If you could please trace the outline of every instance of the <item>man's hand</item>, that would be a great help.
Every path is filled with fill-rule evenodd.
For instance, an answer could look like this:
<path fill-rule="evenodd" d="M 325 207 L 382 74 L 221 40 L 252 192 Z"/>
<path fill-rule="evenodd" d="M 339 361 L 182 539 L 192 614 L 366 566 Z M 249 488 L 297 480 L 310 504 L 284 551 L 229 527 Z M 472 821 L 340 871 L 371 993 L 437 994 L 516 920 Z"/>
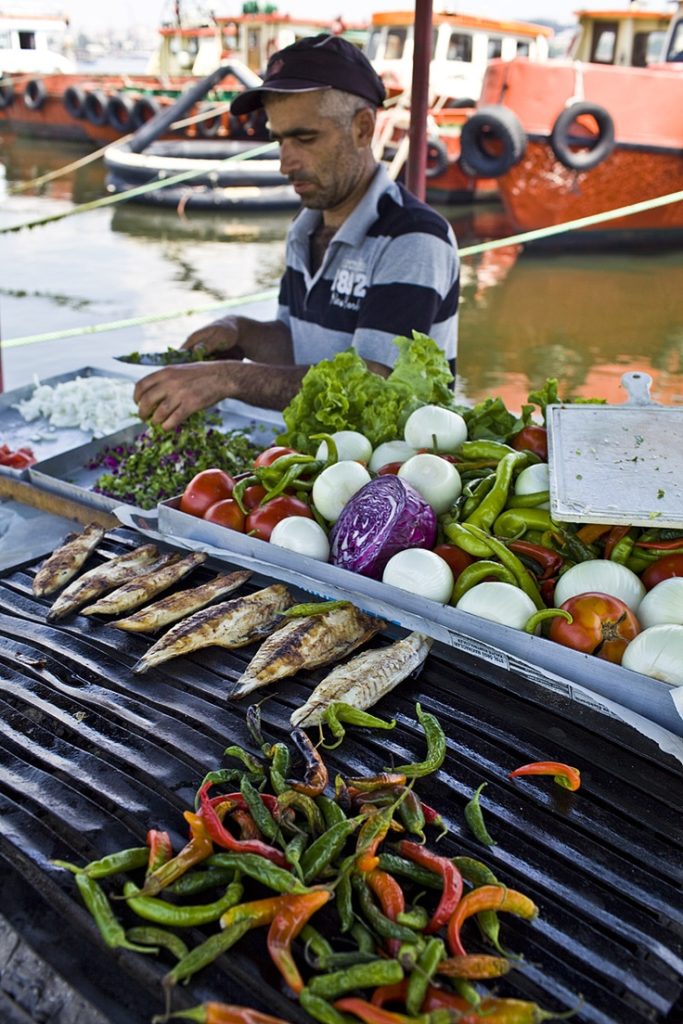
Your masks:
<path fill-rule="evenodd" d="M 196 363 L 168 367 L 152 373 L 137 382 L 134 393 L 134 399 L 138 404 L 140 419 L 160 425 L 167 430 L 179 426 L 193 413 L 211 406 L 224 399 L 232 396 L 231 373 L 230 368 L 241 365 L 227 361 L 222 363 Z"/>
<path fill-rule="evenodd" d="M 218 353 L 226 354 L 235 348 L 238 341 L 239 329 L 237 317 L 226 317 L 219 322 L 215 322 L 198 329 L 188 336 L 181 348 L 187 350 L 192 350 L 201 347 L 207 355 Z"/>

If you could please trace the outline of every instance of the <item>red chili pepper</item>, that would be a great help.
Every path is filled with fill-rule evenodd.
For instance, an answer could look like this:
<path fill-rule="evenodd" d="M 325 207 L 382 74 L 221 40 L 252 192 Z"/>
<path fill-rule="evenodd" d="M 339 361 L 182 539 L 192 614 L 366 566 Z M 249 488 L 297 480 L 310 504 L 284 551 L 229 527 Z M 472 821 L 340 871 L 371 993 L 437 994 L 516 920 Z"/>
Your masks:
<path fill-rule="evenodd" d="M 443 883 L 442 894 L 436 909 L 425 930 L 426 934 L 431 934 L 439 930 L 451 917 L 461 899 L 463 890 L 463 880 L 460 872 L 454 863 L 448 858 L 439 856 L 417 844 L 403 839 L 398 845 L 398 850 L 401 855 L 425 868 L 439 874 L 442 878 Z"/>
<path fill-rule="evenodd" d="M 208 1002 L 200 1005 L 171 1013 L 163 1019 L 183 1019 L 193 1021 L 199 1024 L 287 1024 L 283 1020 L 248 1007 L 212 1002 Z"/>
<path fill-rule="evenodd" d="M 199 790 L 200 808 L 200 814 L 205 824 L 208 835 L 217 845 L 234 852 L 255 853 L 260 855 L 281 867 L 288 867 L 288 863 L 282 852 L 260 840 L 238 840 L 224 827 L 208 795 L 208 791 L 213 783 L 207 782 Z"/>
<path fill-rule="evenodd" d="M 377 987 L 372 994 L 371 999 L 371 1004 L 382 1007 L 389 1002 L 405 1002 L 409 978 L 406 977 L 399 982 Z"/>
<path fill-rule="evenodd" d="M 159 868 L 172 859 L 173 855 L 172 845 L 170 837 L 167 832 L 154 829 L 150 829 L 147 834 L 146 842 L 149 847 L 149 858 L 148 862 L 147 875 L 152 874 Z"/>
<path fill-rule="evenodd" d="M 603 551 L 603 558 L 610 559 L 612 552 L 616 546 L 629 532 L 631 526 L 613 526 L 609 531 L 605 540 Z"/>
<path fill-rule="evenodd" d="M 538 912 L 536 905 L 526 895 L 499 885 L 483 885 L 472 890 L 461 899 L 449 921 L 448 928 L 448 945 L 453 956 L 465 956 L 466 951 L 460 939 L 460 930 L 463 923 L 469 916 L 488 910 L 510 912 L 525 919 L 532 919 Z"/>
<path fill-rule="evenodd" d="M 545 580 L 557 576 L 565 561 L 562 555 L 555 551 L 542 545 L 523 540 L 514 540 L 507 543 L 508 548 L 515 553 L 529 559 L 538 566 L 540 571 L 535 574 L 539 580 Z"/>
<path fill-rule="evenodd" d="M 154 896 L 186 873 L 189 868 L 202 861 L 213 853 L 213 845 L 204 821 L 201 816 L 187 811 L 183 813 L 190 826 L 191 838 L 184 848 L 174 857 L 159 867 L 146 877 L 143 887 L 135 896 Z"/>
<path fill-rule="evenodd" d="M 348 1012 L 357 1017 L 366 1024 L 408 1024 L 416 1019 L 406 1015 L 388 1011 L 372 1003 L 357 997 L 346 997 L 335 1000 L 333 1004 L 336 1009 Z"/>
<path fill-rule="evenodd" d="M 548 761 L 539 761 L 524 765 L 508 773 L 508 778 L 513 778 L 530 775 L 552 775 L 556 783 L 564 788 L 574 791 L 578 790 L 581 784 L 580 771 L 573 767 L 563 763 Z"/>
<path fill-rule="evenodd" d="M 262 834 L 250 812 L 240 808 L 235 808 L 231 813 L 230 817 L 237 825 L 239 829 L 239 837 L 241 841 L 248 840 L 262 840 Z"/>
<path fill-rule="evenodd" d="M 367 873 L 367 881 L 372 891 L 377 897 L 384 915 L 392 921 L 396 921 L 398 914 L 405 912 L 405 898 L 400 885 L 389 873 L 379 870 L 375 867 Z M 391 956 L 396 956 L 401 941 L 397 939 L 387 939 L 387 950 Z"/>
<path fill-rule="evenodd" d="M 683 536 L 666 541 L 636 541 L 634 546 L 645 549 L 660 549 L 664 551 L 674 552 L 683 551 Z"/>
<path fill-rule="evenodd" d="M 330 900 L 331 892 L 325 888 L 300 895 L 289 895 L 282 897 L 281 908 L 273 919 L 267 937 L 268 950 L 272 960 L 291 989 L 298 995 L 304 987 L 303 980 L 294 960 L 291 950 L 291 944 L 315 912 Z"/>

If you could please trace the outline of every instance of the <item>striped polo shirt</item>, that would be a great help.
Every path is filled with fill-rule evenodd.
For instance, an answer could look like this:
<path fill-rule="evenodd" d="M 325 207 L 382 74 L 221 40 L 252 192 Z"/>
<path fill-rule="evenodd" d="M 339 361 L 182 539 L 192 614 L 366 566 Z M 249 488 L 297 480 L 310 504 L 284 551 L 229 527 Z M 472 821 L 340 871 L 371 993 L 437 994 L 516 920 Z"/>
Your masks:
<path fill-rule="evenodd" d="M 459 293 L 459 263 L 455 239 L 450 225 L 438 214 L 389 177 L 384 166 L 380 165 L 365 195 L 330 241 L 321 266 L 313 277 L 310 273 L 310 240 L 322 217 L 319 211 L 302 208 L 291 225 L 286 242 L 286 268 L 279 291 L 278 318 L 291 329 L 295 364 L 315 364 L 353 346 L 362 358 L 392 366 L 399 351 L 393 343 L 395 336 L 411 336 L 412 329 L 430 335 L 442 348 L 453 366 L 457 349 L 457 317 Z"/>

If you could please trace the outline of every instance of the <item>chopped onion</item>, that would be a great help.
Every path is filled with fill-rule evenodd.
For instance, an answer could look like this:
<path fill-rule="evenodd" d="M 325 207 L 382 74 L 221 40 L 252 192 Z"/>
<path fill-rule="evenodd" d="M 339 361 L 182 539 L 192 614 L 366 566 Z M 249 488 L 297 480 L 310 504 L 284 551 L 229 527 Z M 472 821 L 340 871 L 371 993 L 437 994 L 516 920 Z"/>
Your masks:
<path fill-rule="evenodd" d="M 366 468 L 358 462 L 345 460 L 333 464 L 324 469 L 315 480 L 312 491 L 312 497 L 313 503 L 323 518 L 331 522 L 335 522 L 349 500 L 366 484 L 370 481 L 370 475 Z"/>
<path fill-rule="evenodd" d="M 554 606 L 559 607 L 569 598 L 582 593 L 593 592 L 605 593 L 622 600 L 632 611 L 637 612 L 646 591 L 644 585 L 637 575 L 625 566 L 607 559 L 593 559 L 576 564 L 559 577 L 554 594 Z"/>
<path fill-rule="evenodd" d="M 637 614 L 643 629 L 660 624 L 672 624 L 683 625 L 683 577 L 672 577 L 661 581 L 645 594 L 639 606 Z"/>
<path fill-rule="evenodd" d="M 133 395 L 136 382 L 113 377 L 93 375 L 60 382 L 56 385 L 38 384 L 30 397 L 14 406 L 27 421 L 32 421 L 42 416 L 46 418 L 52 427 L 76 427 L 98 438 L 140 420 Z"/>
<path fill-rule="evenodd" d="M 445 513 L 461 494 L 462 488 L 460 475 L 454 464 L 437 455 L 424 453 L 414 456 L 403 463 L 398 472 L 399 477 L 413 486 L 432 507 L 438 515 Z"/>
<path fill-rule="evenodd" d="M 661 681 L 683 686 L 683 625 L 673 624 L 660 624 L 645 629 L 632 640 L 626 648 L 621 663 L 623 667 Z"/>
<path fill-rule="evenodd" d="M 305 556 L 326 562 L 329 556 L 329 544 L 326 532 L 315 520 L 300 516 L 290 516 L 279 521 L 274 527 L 269 539 L 270 544 L 284 548 Z"/>
<path fill-rule="evenodd" d="M 537 610 L 531 598 L 519 588 L 509 583 L 494 581 L 476 584 L 462 596 L 456 605 L 457 609 L 512 628 L 523 630 L 530 618 Z"/>
<path fill-rule="evenodd" d="M 337 450 L 338 461 L 352 460 L 368 464 L 372 453 L 372 445 L 365 435 L 357 431 L 349 430 L 344 430 L 330 434 Z M 316 453 L 316 459 L 324 461 L 328 459 L 328 447 L 326 442 L 322 440 Z"/>
<path fill-rule="evenodd" d="M 404 436 L 407 443 L 418 449 L 425 448 L 443 452 L 454 452 L 467 438 L 467 426 L 464 418 L 457 413 L 444 407 L 431 404 L 416 409 L 407 419 L 404 430 Z"/>
<path fill-rule="evenodd" d="M 374 450 L 370 459 L 369 466 L 370 471 L 375 474 L 385 465 L 396 462 L 403 463 L 416 454 L 416 449 L 402 440 L 393 440 L 381 444 Z"/>
<path fill-rule="evenodd" d="M 448 602 L 453 590 L 454 580 L 452 571 L 444 559 L 434 552 L 423 548 L 412 548 L 397 552 L 388 562 L 381 577 L 383 582 L 422 597 L 442 603 Z"/>
<path fill-rule="evenodd" d="M 411 486 L 390 474 L 370 481 L 346 505 L 330 534 L 331 560 L 333 564 L 379 580 L 389 559 L 399 551 L 409 548 L 433 548 L 436 536 L 436 514 L 429 504 Z"/>
<path fill-rule="evenodd" d="M 520 472 L 515 481 L 514 487 L 514 491 L 516 495 L 520 496 L 544 492 L 549 490 L 549 468 L 547 463 L 538 463 L 529 466 Z M 549 509 L 549 502 L 543 502 L 536 507 Z"/>

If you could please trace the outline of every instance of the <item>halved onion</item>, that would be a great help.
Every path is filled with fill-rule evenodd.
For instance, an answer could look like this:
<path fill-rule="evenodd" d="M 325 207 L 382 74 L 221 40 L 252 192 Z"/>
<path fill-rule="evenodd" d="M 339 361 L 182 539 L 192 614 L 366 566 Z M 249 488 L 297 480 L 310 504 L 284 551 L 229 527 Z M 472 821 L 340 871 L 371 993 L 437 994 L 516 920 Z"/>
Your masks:
<path fill-rule="evenodd" d="M 637 614 L 639 606 L 646 592 L 643 584 L 637 575 L 625 566 L 607 559 L 595 559 L 577 563 L 561 575 L 555 588 L 553 604 L 559 608 L 567 599 L 581 593 L 594 592 L 604 593 L 620 599 L 633 611 Z"/>
<path fill-rule="evenodd" d="M 445 513 L 461 494 L 462 486 L 459 472 L 452 463 L 437 455 L 426 453 L 420 453 L 407 460 L 398 470 L 398 476 L 411 484 L 432 507 L 438 515 Z"/>
<path fill-rule="evenodd" d="M 464 611 L 515 629 L 523 630 L 530 618 L 537 610 L 531 598 L 519 588 L 509 583 L 495 581 L 476 584 L 461 597 L 456 606 L 459 611 Z"/>
<path fill-rule="evenodd" d="M 384 569 L 382 577 L 383 582 L 426 598 L 445 604 L 450 599 L 454 583 L 453 573 L 448 564 L 439 555 L 427 549 L 411 548 L 398 552 L 390 558 Z"/>
<path fill-rule="evenodd" d="M 625 651 L 621 663 L 623 667 L 661 681 L 683 686 L 683 625 L 673 624 L 660 624 L 645 629 L 630 642 Z"/>
<path fill-rule="evenodd" d="M 638 619 L 644 629 L 661 624 L 672 624 L 683 625 L 683 577 L 673 577 L 663 580 L 645 594 L 638 608 Z"/>

